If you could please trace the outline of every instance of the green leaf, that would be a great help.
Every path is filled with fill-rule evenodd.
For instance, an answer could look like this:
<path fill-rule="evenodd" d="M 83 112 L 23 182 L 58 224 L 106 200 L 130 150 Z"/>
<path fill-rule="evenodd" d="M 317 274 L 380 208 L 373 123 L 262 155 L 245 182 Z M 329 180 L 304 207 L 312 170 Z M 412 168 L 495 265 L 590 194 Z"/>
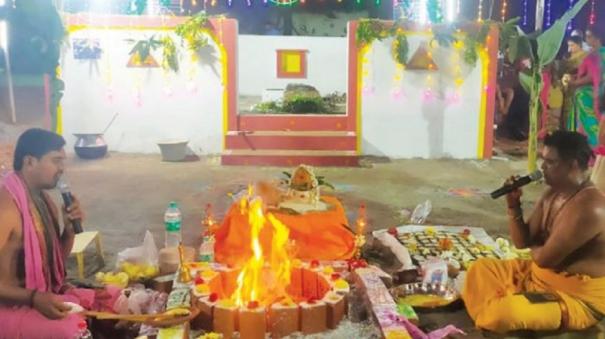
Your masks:
<path fill-rule="evenodd" d="M 520 72 L 519 75 L 519 79 L 520 83 L 523 88 L 527 93 L 531 93 L 532 81 L 532 76 L 527 74 L 523 72 Z"/>
<path fill-rule="evenodd" d="M 563 41 L 568 23 L 576 16 L 588 1 L 589 0 L 580 0 L 558 20 L 547 30 L 537 38 L 538 46 L 538 56 L 539 66 L 542 67 L 552 62 L 555 58 Z"/>
<path fill-rule="evenodd" d="M 521 35 L 522 36 L 513 37 L 509 43 L 509 54 L 508 56 L 511 63 L 517 60 L 529 58 L 533 61 L 534 60 L 531 46 L 531 42 L 527 36 Z"/>

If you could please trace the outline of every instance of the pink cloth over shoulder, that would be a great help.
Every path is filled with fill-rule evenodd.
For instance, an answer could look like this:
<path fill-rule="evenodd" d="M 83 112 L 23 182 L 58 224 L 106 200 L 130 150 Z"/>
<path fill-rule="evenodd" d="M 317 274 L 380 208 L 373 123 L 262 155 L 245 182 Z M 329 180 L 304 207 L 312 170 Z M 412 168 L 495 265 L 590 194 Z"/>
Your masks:
<path fill-rule="evenodd" d="M 25 269 L 25 287 L 28 289 L 36 289 L 42 291 L 49 291 L 58 292 L 64 283 L 65 272 L 64 269 L 64 260 L 60 244 L 55 232 L 49 232 L 52 236 L 53 249 L 52 256 L 52 262 L 55 264 L 50 267 L 53 271 L 52 277 L 53 281 L 47 281 L 44 272 L 44 264 L 42 257 L 40 242 L 35 228 L 34 219 L 29 207 L 28 191 L 22 179 L 16 173 L 12 172 L 3 177 L 2 184 L 11 195 L 20 212 L 22 218 L 23 236 L 23 242 Z"/>

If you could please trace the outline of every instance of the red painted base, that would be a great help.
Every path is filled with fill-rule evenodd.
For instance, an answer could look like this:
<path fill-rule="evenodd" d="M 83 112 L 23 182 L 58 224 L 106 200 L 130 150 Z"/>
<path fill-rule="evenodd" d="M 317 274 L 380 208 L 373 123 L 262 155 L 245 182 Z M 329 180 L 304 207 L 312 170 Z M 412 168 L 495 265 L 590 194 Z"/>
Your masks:
<path fill-rule="evenodd" d="M 291 155 L 230 155 L 224 154 L 221 158 L 222 165 L 249 166 L 266 166 L 289 167 L 293 167 L 302 164 L 321 167 L 359 167 L 359 156 L 349 156 L 345 155 L 341 156 L 333 155 L 335 156 L 311 156 L 305 155 L 301 156 Z"/>

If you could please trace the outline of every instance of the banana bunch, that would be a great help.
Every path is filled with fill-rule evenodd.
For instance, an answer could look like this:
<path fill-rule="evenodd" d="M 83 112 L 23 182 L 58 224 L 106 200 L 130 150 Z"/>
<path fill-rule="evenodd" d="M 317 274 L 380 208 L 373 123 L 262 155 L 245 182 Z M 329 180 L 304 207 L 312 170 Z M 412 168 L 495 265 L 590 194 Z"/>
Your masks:
<path fill-rule="evenodd" d="M 159 271 L 158 267 L 152 265 L 144 264 L 137 264 L 129 262 L 123 262 L 120 266 L 120 270 L 127 275 L 130 281 L 138 281 L 152 278 L 158 275 Z"/>
<path fill-rule="evenodd" d="M 124 272 L 114 273 L 110 272 L 106 273 L 102 272 L 98 272 L 95 276 L 96 281 L 105 285 L 111 285 L 116 286 L 121 288 L 125 288 L 128 284 L 129 280 L 129 276 Z"/>
<path fill-rule="evenodd" d="M 507 240 L 503 238 L 498 238 L 496 241 L 497 246 L 504 255 L 504 259 L 527 259 L 531 258 L 530 251 L 529 249 L 518 249 Z"/>

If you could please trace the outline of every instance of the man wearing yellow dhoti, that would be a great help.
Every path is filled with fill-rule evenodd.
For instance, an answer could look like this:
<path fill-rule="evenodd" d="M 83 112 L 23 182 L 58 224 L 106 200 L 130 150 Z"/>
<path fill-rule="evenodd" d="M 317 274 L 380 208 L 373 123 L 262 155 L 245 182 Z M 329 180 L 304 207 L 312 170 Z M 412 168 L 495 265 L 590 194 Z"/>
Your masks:
<path fill-rule="evenodd" d="M 530 249 L 532 260 L 479 260 L 469 268 L 463 292 L 463 298 L 469 314 L 478 327 L 495 332 L 505 332 L 519 330 L 530 330 L 585 329 L 599 322 L 605 314 L 605 197 L 588 178 L 588 164 L 593 155 L 585 136 L 575 132 L 557 131 L 545 138 L 544 143 L 542 168 L 546 184 L 550 186 L 537 203 L 531 217 L 525 223 L 520 198 L 523 192 L 516 190 L 507 195 L 510 235 L 516 247 Z"/>

